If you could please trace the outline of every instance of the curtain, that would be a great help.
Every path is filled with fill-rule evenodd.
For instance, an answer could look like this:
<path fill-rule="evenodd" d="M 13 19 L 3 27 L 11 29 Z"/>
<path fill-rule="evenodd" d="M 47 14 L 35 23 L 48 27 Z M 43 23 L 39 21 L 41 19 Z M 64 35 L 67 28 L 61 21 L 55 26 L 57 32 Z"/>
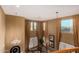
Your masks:
<path fill-rule="evenodd" d="M 25 44 L 26 50 L 25 48 L 26 52 L 28 52 L 29 48 L 29 44 L 30 38 L 30 21 L 26 21 L 25 24 Z"/>
<path fill-rule="evenodd" d="M 37 35 L 39 39 L 43 34 L 43 23 L 42 22 L 38 22 L 37 27 Z"/>
<path fill-rule="evenodd" d="M 48 28 L 48 20 L 46 23 L 45 32 L 44 30 L 45 40 L 46 48 L 50 47 L 49 46 L 49 39 Z"/>
<path fill-rule="evenodd" d="M 40 45 L 40 40 L 43 39 L 43 23 L 41 22 L 37 22 L 37 33 L 36 33 L 38 40 L 38 50 L 42 51 L 41 50 Z"/>
<path fill-rule="evenodd" d="M 73 28 L 74 34 L 73 35 L 74 39 L 74 43 L 75 47 L 78 47 L 78 16 L 76 15 L 77 16 L 73 16 L 73 23 L 74 21 L 73 25 L 74 23 Z"/>
<path fill-rule="evenodd" d="M 60 21 L 62 20 L 58 19 L 56 21 L 56 43 L 57 51 L 59 49 L 59 45 L 61 37 L 61 31 L 60 28 L 61 30 L 60 24 L 61 26 L 60 22 L 61 23 Z"/>

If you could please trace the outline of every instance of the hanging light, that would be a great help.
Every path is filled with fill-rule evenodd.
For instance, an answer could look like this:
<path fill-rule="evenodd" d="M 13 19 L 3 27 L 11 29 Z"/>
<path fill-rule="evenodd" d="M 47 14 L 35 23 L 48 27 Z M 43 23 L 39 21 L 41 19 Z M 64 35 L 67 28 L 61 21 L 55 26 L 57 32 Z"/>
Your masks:
<path fill-rule="evenodd" d="M 56 12 L 56 18 L 59 18 L 58 13 L 60 12 Z"/>

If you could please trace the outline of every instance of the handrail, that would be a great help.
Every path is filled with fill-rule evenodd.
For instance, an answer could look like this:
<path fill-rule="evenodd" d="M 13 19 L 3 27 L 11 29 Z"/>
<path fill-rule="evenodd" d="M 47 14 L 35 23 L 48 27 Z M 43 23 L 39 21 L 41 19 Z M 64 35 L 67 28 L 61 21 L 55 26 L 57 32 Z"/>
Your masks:
<path fill-rule="evenodd" d="M 79 52 L 79 47 L 74 47 L 76 48 L 66 48 L 62 50 L 54 50 L 56 51 L 52 50 L 49 50 L 48 53 L 68 53 L 75 52 Z"/>

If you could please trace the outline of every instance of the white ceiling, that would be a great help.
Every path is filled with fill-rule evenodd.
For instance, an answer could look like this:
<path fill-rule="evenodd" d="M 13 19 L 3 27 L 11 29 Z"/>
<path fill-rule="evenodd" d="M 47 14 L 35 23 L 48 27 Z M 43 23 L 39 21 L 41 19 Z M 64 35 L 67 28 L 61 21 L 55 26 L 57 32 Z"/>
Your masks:
<path fill-rule="evenodd" d="M 20 5 L 19 9 L 18 7 L 17 9 L 16 5 L 3 5 L 2 7 L 5 13 L 11 15 L 23 16 L 24 17 L 31 20 L 41 20 L 39 21 L 46 20 L 55 19 L 56 17 L 56 12 L 60 12 L 58 14 L 59 17 L 68 16 L 72 15 L 79 14 L 79 5 Z"/>

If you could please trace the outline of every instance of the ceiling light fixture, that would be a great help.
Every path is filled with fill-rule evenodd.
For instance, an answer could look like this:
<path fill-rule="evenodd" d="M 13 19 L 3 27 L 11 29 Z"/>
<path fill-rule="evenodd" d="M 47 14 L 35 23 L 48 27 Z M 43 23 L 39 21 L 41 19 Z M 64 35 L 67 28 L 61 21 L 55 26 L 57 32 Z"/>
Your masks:
<path fill-rule="evenodd" d="M 18 17 L 19 8 L 20 10 L 20 5 L 16 5 L 16 9 L 15 13 Z"/>
<path fill-rule="evenodd" d="M 60 12 L 56 12 L 56 17 L 58 18 L 59 17 L 58 14 Z"/>

